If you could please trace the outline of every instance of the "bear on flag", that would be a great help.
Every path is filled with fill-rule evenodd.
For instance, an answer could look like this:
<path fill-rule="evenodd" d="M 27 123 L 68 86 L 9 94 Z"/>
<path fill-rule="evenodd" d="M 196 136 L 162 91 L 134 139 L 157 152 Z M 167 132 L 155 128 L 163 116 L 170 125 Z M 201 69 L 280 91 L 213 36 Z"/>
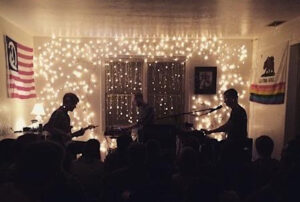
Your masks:
<path fill-rule="evenodd" d="M 288 52 L 289 42 L 282 42 L 284 43 L 273 45 L 275 46 L 271 48 L 259 49 L 257 53 L 256 67 L 254 71 L 252 79 L 252 83 L 250 87 L 250 101 L 262 104 L 283 104 L 285 99 L 285 94 L 286 78 L 288 62 Z"/>

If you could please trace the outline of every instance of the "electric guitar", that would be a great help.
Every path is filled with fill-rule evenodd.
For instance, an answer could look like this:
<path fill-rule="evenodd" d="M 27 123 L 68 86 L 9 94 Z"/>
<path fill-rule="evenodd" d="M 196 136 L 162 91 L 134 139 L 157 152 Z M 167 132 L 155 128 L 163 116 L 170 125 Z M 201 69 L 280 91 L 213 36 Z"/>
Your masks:
<path fill-rule="evenodd" d="M 94 125 L 90 125 L 84 128 L 82 128 L 79 130 L 70 134 L 70 136 L 71 138 L 76 137 L 83 136 L 86 130 L 95 129 L 93 128 L 99 127 Z"/>
<path fill-rule="evenodd" d="M 61 136 L 51 134 L 51 132 L 46 130 L 43 131 L 43 135 L 46 137 L 55 141 L 55 140 L 65 143 L 72 140 L 73 137 L 77 137 L 82 136 L 84 135 L 85 131 L 96 128 L 97 126 L 98 128 L 98 125 L 94 126 L 96 125 L 90 125 L 86 127 L 67 135 L 59 135 Z"/>

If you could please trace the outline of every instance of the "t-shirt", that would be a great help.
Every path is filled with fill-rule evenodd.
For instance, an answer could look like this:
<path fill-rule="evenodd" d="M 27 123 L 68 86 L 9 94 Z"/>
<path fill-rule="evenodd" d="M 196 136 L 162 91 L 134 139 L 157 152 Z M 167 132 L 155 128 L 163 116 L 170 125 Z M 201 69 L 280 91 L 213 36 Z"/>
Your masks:
<path fill-rule="evenodd" d="M 52 137 L 53 138 L 59 140 L 64 140 L 62 139 L 66 134 L 71 132 L 70 119 L 70 118 L 66 110 L 65 111 L 62 105 L 61 107 L 54 111 L 51 116 L 47 124 L 45 124 L 44 129 L 45 130 L 50 132 Z M 65 134 L 58 134 L 60 133 L 56 130 L 54 129 L 59 129 L 60 131 L 64 133 Z"/>
<path fill-rule="evenodd" d="M 238 105 L 238 106 L 232 109 L 228 122 L 229 126 L 228 131 L 226 131 L 228 136 L 228 139 L 237 139 L 246 138 L 247 136 L 247 115 L 245 109 Z"/>

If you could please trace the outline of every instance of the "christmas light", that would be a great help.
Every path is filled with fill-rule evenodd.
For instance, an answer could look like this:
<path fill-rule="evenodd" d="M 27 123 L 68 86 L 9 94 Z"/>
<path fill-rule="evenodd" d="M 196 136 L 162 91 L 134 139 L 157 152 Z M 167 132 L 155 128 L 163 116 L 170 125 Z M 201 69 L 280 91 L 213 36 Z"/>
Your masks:
<path fill-rule="evenodd" d="M 71 91 L 81 96 L 81 101 L 78 106 L 77 113 L 73 113 L 75 127 L 81 127 L 93 123 L 95 117 L 94 106 L 90 103 L 88 98 L 92 97 L 99 90 L 100 86 L 99 75 L 97 74 L 102 66 L 106 67 L 117 60 L 121 63 L 130 63 L 130 59 L 139 56 L 143 63 L 159 62 L 161 58 L 167 58 L 169 61 L 180 62 L 179 57 L 185 57 L 185 62 L 195 55 L 203 56 L 203 60 L 213 59 L 222 72 L 220 79 L 217 85 L 218 92 L 216 96 L 202 100 L 196 95 L 191 97 L 192 109 L 204 108 L 211 106 L 217 106 L 223 102 L 223 92 L 228 88 L 240 85 L 240 100 L 245 99 L 246 91 L 245 89 L 250 85 L 250 81 L 245 81 L 237 69 L 242 68 L 247 57 L 247 49 L 245 45 L 238 47 L 230 48 L 227 44 L 215 37 L 206 37 L 208 36 L 190 38 L 186 36 L 168 36 L 166 35 L 158 37 L 142 36 L 130 38 L 123 35 L 116 35 L 115 37 L 109 38 L 85 40 L 60 38 L 54 35 L 50 41 L 38 47 L 35 57 L 36 78 L 41 83 L 46 84 L 39 87 L 38 96 L 38 100 L 43 101 L 45 105 L 45 111 L 48 116 L 42 118 L 47 121 L 51 113 L 61 104 L 61 100 L 57 100 L 66 92 Z M 216 119 L 210 116 L 208 119 L 195 119 L 195 123 L 198 128 L 205 126 L 212 128 L 227 120 L 220 116 Z M 130 123 L 134 121 L 132 114 L 128 114 L 131 107 L 131 101 L 124 98 L 119 104 L 128 112 L 121 115 Z M 142 82 L 129 80 L 123 88 L 132 88 L 141 92 Z M 114 81 L 108 79 L 109 83 L 118 82 L 128 76 L 129 72 L 121 70 L 124 77 L 120 77 L 118 81 Z M 161 104 L 168 111 L 173 110 L 175 106 L 166 106 L 166 101 Z M 179 78 L 184 75 L 180 74 L 174 74 L 174 78 Z M 111 88 L 107 91 L 114 90 L 115 85 L 111 85 Z M 95 137 L 95 133 L 91 132 L 90 137 Z M 171 69 L 171 66 L 166 66 L 167 69 Z M 120 72 L 120 67 L 116 69 Z M 110 77 L 109 72 L 106 76 Z M 229 109 L 226 109 L 225 115 Z M 162 87 L 167 88 L 163 84 Z"/>

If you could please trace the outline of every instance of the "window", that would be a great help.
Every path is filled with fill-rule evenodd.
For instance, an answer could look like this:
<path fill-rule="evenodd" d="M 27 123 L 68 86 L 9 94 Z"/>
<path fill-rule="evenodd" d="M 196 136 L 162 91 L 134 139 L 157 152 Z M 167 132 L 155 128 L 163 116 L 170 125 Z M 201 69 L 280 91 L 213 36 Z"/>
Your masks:
<path fill-rule="evenodd" d="M 148 102 L 154 107 L 155 111 L 156 119 L 160 122 L 175 122 L 182 121 L 184 117 L 177 116 L 179 117 L 174 116 L 170 118 L 166 118 L 179 113 L 184 113 L 184 78 L 185 62 L 153 62 L 148 64 L 148 75 L 147 73 L 148 81 Z"/>
<path fill-rule="evenodd" d="M 143 89 L 147 89 L 147 95 L 144 92 L 144 97 L 147 97 L 147 102 L 154 107 L 157 121 L 155 122 L 163 123 L 167 122 L 182 121 L 184 117 L 178 117 L 178 119 L 171 118 L 167 119 L 166 116 L 171 116 L 184 111 L 184 81 L 185 63 L 174 61 L 152 62 L 144 63 L 143 59 L 120 60 L 116 59 L 105 63 L 105 91 L 106 127 L 110 127 L 116 125 L 127 125 L 137 121 L 137 111 L 132 105 L 133 95 L 138 92 L 143 93 Z M 144 71 L 146 75 L 142 76 Z M 147 71 L 143 70 L 147 68 Z"/>
<path fill-rule="evenodd" d="M 126 125 L 136 121 L 136 110 L 132 106 L 132 100 L 133 94 L 138 92 L 142 92 L 142 73 L 143 61 L 139 60 L 123 61 L 110 61 L 105 64 L 105 92 L 106 94 L 105 99 L 106 117 L 105 115 L 106 123 L 106 128 L 114 125 Z"/>

